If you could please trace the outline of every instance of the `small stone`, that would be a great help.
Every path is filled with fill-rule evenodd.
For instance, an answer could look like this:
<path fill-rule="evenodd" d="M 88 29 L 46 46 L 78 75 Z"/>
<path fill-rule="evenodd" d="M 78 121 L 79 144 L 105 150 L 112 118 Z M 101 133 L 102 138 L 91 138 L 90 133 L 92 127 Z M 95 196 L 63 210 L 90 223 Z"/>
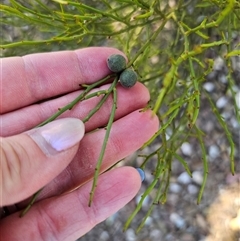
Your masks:
<path fill-rule="evenodd" d="M 189 184 L 187 188 L 189 193 L 193 195 L 197 194 L 199 190 L 198 187 L 192 184 L 190 184 L 190 186 Z"/>
<path fill-rule="evenodd" d="M 212 92 L 215 88 L 214 84 L 210 82 L 206 82 L 203 86 L 205 90 L 209 91 L 207 92 Z"/>
<path fill-rule="evenodd" d="M 230 120 L 232 127 L 238 129 L 236 128 L 240 128 L 240 124 L 236 118 L 232 117 Z"/>
<path fill-rule="evenodd" d="M 118 212 L 115 213 L 106 219 L 105 222 L 107 226 L 112 226 L 116 220 L 118 216 Z"/>
<path fill-rule="evenodd" d="M 100 241 L 105 241 L 109 240 L 109 235 L 107 231 L 103 231 L 100 236 Z"/>
<path fill-rule="evenodd" d="M 130 228 L 130 229 L 127 230 L 125 236 L 126 234 L 126 240 L 129 241 L 135 241 L 136 240 L 136 236 L 134 230 Z"/>
<path fill-rule="evenodd" d="M 149 226 L 152 225 L 153 221 L 153 218 L 150 216 L 149 216 L 146 218 L 145 225 Z"/>
<path fill-rule="evenodd" d="M 220 109 L 224 107 L 225 107 L 226 103 L 227 105 L 228 99 L 224 96 L 223 96 L 219 98 L 216 103 L 216 106 Z"/>
<path fill-rule="evenodd" d="M 223 70 L 223 69 L 225 65 L 223 58 L 219 57 L 218 57 L 214 60 L 214 64 L 213 69 L 217 71 L 219 71 Z"/>
<path fill-rule="evenodd" d="M 180 215 L 176 213 L 172 213 L 170 216 L 170 220 L 177 228 L 181 229 L 185 227 L 185 221 Z"/>
<path fill-rule="evenodd" d="M 150 240 L 152 241 L 156 241 L 154 240 L 159 241 L 162 235 L 161 231 L 158 229 L 153 229 L 155 230 L 151 230 L 150 235 Z"/>
<path fill-rule="evenodd" d="M 171 192 L 176 193 L 180 193 L 182 189 L 182 188 L 179 184 L 175 183 L 171 183 L 169 189 Z"/>
<path fill-rule="evenodd" d="M 191 178 L 187 172 L 184 172 L 180 174 L 177 179 L 178 181 L 179 182 L 183 184 L 187 184 L 191 183 L 192 179 Z"/>
<path fill-rule="evenodd" d="M 209 156 L 214 159 L 215 158 L 217 158 L 219 156 L 220 152 L 220 151 L 218 147 L 219 146 L 213 145 L 211 145 L 209 148 Z"/>
<path fill-rule="evenodd" d="M 228 81 L 226 76 L 227 75 L 223 74 L 218 77 L 218 81 L 224 84 L 227 84 Z"/>
<path fill-rule="evenodd" d="M 187 156 L 191 156 L 192 154 L 192 147 L 188 142 L 184 142 L 181 147 L 181 150 L 183 154 Z"/>
<path fill-rule="evenodd" d="M 201 185 L 203 181 L 203 176 L 202 172 L 198 171 L 194 171 L 192 174 L 192 177 L 193 181 L 199 185 Z"/>

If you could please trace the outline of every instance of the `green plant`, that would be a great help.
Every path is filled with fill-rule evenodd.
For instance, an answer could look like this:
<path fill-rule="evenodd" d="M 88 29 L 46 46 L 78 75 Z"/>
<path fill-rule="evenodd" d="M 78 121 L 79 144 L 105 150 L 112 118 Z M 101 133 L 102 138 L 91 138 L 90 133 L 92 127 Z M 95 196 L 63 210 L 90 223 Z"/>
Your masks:
<path fill-rule="evenodd" d="M 157 162 L 153 173 L 154 179 L 143 195 L 136 209 L 129 218 L 125 226 L 126 229 L 140 209 L 144 199 L 155 189 L 156 191 L 153 201 L 145 218 L 139 226 L 141 228 L 147 218 L 151 213 L 155 204 L 166 202 L 168 188 L 170 180 L 172 162 L 177 159 L 191 176 L 191 172 L 185 160 L 179 155 L 178 150 L 182 143 L 191 138 L 197 139 L 201 147 L 204 173 L 204 180 L 198 196 L 198 203 L 200 202 L 208 176 L 208 165 L 203 133 L 198 126 L 197 122 L 203 96 L 208 100 L 214 113 L 228 140 L 230 149 L 230 170 L 234 175 L 234 160 L 235 146 L 229 126 L 224 120 L 216 106 L 212 97 L 202 86 L 209 73 L 213 72 L 214 59 L 207 57 L 210 51 L 224 59 L 228 68 L 227 81 L 228 81 L 227 90 L 232 95 L 233 105 L 237 120 L 240 124 L 239 108 L 235 99 L 235 89 L 236 81 L 233 77 L 234 69 L 232 62 L 232 57 L 240 55 L 239 43 L 234 43 L 234 36 L 239 35 L 240 23 L 240 2 L 233 0 L 218 0 L 192 1 L 130 0 L 96 1 L 58 0 L 52 1 L 42 0 L 20 1 L 10 0 L 8 4 L 0 4 L 2 28 L 11 30 L 17 33 L 14 40 L 9 41 L 6 31 L 3 37 L 1 47 L 3 56 L 19 55 L 39 51 L 49 51 L 65 49 L 72 49 L 94 45 L 106 45 L 120 48 L 127 56 L 129 60 L 127 67 L 131 66 L 137 72 L 141 82 L 147 86 L 151 95 L 151 102 L 147 108 L 152 108 L 159 118 L 161 123 L 159 130 L 142 148 L 149 146 L 161 140 L 161 146 L 146 155 L 142 155 L 144 160 L 140 168 L 144 169 L 153 156 L 157 157 Z M 89 114 L 86 120 L 94 114 L 111 93 L 114 97 L 112 111 L 107 128 L 107 132 L 104 143 L 106 145 L 116 107 L 116 94 L 115 87 L 117 79 L 115 79 L 107 93 L 86 94 L 96 85 L 85 86 L 85 93 L 69 105 L 63 108 L 55 115 L 42 124 L 52 120 L 78 102 L 93 95 L 104 95 L 96 108 Z M 99 172 L 96 171 L 91 197 L 93 194 Z M 97 165 L 101 165 L 101 157 L 104 153 L 104 145 Z M 107 79 L 103 79 L 95 84 L 100 84 Z"/>

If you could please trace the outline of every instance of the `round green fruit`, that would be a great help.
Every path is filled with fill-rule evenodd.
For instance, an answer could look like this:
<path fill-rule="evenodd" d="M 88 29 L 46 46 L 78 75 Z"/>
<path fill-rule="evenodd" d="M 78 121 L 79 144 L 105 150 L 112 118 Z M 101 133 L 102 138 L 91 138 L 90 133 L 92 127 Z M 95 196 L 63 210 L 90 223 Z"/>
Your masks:
<path fill-rule="evenodd" d="M 129 88 L 135 85 L 137 81 L 137 75 L 135 71 L 133 69 L 129 68 L 127 69 L 125 69 L 120 75 L 119 80 L 122 86 L 126 88 Z"/>
<path fill-rule="evenodd" d="M 107 63 L 108 67 L 112 72 L 117 73 L 123 71 L 126 67 L 126 60 L 122 55 L 118 54 L 113 54 L 115 55 L 111 55 L 107 60 Z"/>

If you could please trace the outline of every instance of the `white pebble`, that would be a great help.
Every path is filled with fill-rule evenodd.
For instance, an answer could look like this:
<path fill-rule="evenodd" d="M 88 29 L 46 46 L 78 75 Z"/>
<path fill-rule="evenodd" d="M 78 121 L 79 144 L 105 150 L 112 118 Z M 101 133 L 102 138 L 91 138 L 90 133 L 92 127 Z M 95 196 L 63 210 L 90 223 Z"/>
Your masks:
<path fill-rule="evenodd" d="M 167 133 L 164 135 L 166 136 L 166 140 L 169 140 L 171 136 Z"/>
<path fill-rule="evenodd" d="M 115 221 L 118 216 L 118 212 L 115 213 L 109 217 L 105 220 L 106 225 L 111 226 L 113 225 Z"/>
<path fill-rule="evenodd" d="M 199 190 L 198 187 L 192 184 L 190 184 L 190 186 L 189 184 L 187 188 L 189 193 L 193 195 L 197 194 Z"/>
<path fill-rule="evenodd" d="M 219 156 L 220 152 L 220 151 L 217 145 L 211 145 L 209 148 L 209 156 L 214 159 L 215 158 L 217 158 Z"/>
<path fill-rule="evenodd" d="M 187 184 L 191 183 L 192 179 L 191 178 L 187 172 L 184 172 L 180 174 L 177 179 L 178 181 L 179 182 L 183 184 Z"/>
<path fill-rule="evenodd" d="M 225 110 L 227 111 L 223 111 L 221 114 L 222 118 L 226 120 L 230 118 L 232 115 L 233 114 L 228 111 L 230 110 Z"/>
<path fill-rule="evenodd" d="M 100 241 L 105 241 L 109 240 L 109 235 L 107 231 L 103 231 L 100 236 Z"/>
<path fill-rule="evenodd" d="M 136 240 L 136 236 L 134 230 L 130 228 L 130 229 L 127 230 L 125 236 L 126 234 L 126 240 L 129 241 L 135 241 Z"/>
<path fill-rule="evenodd" d="M 176 227 L 180 229 L 183 228 L 184 228 L 185 224 L 185 220 L 178 214 L 176 213 L 172 213 L 170 216 L 170 220 Z"/>
<path fill-rule="evenodd" d="M 176 193 L 180 193 L 182 189 L 182 188 L 179 184 L 175 183 L 171 183 L 169 188 L 171 192 Z"/>
<path fill-rule="evenodd" d="M 187 156 L 191 156 L 192 154 L 192 147 L 188 142 L 184 142 L 181 147 L 181 150 L 183 154 Z"/>
<path fill-rule="evenodd" d="M 217 71 L 221 71 L 223 68 L 225 64 L 223 59 L 221 57 L 217 57 L 214 61 L 214 64 L 213 69 Z"/>
<path fill-rule="evenodd" d="M 215 87 L 213 83 L 211 82 L 207 82 L 202 86 L 204 87 L 206 91 L 211 92 L 213 91 Z"/>
<path fill-rule="evenodd" d="M 202 184 L 203 180 L 203 176 L 202 172 L 198 171 L 194 171 L 192 174 L 192 178 L 194 182 L 200 185 Z"/>
<path fill-rule="evenodd" d="M 228 100 L 225 96 L 220 97 L 217 101 L 216 104 L 216 105 L 219 109 L 222 108 L 227 104 Z"/>
<path fill-rule="evenodd" d="M 158 229 L 153 229 L 155 230 L 151 230 L 150 235 L 150 240 L 155 241 L 153 240 L 159 241 L 162 235 L 161 231 Z"/>
<path fill-rule="evenodd" d="M 145 225 L 149 225 L 148 226 L 152 225 L 153 221 L 153 218 L 150 216 L 146 218 Z"/>
<path fill-rule="evenodd" d="M 226 75 L 223 74 L 219 76 L 218 79 L 221 83 L 226 84 L 228 81 Z"/>
<path fill-rule="evenodd" d="M 234 117 L 230 119 L 231 125 L 232 123 L 233 128 L 239 128 L 240 126 L 240 124 Z"/>

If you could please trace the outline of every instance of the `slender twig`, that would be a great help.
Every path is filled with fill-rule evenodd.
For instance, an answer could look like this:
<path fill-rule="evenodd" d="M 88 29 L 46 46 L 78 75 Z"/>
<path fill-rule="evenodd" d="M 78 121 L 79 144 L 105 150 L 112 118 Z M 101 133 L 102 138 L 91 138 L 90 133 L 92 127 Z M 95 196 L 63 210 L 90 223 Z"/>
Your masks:
<path fill-rule="evenodd" d="M 36 127 L 38 127 L 42 126 L 54 120 L 59 116 L 65 112 L 65 111 L 70 110 L 79 102 L 84 99 L 87 94 L 94 88 L 101 85 L 102 84 L 114 76 L 115 75 L 110 75 L 90 85 L 87 85 L 86 89 L 76 98 L 71 102 L 65 106 L 61 108 L 59 108 L 59 111 L 54 114 L 50 117 L 41 123 Z"/>
<path fill-rule="evenodd" d="M 235 173 L 235 165 L 234 160 L 235 146 L 231 132 L 230 132 L 228 127 L 224 119 L 221 115 L 217 109 L 216 105 L 213 101 L 209 95 L 205 90 L 204 92 L 207 98 L 208 99 L 211 106 L 213 112 L 217 118 L 218 121 L 221 126 L 224 130 L 228 141 L 230 145 L 230 162 L 232 175 L 236 174 Z"/>
<path fill-rule="evenodd" d="M 100 169 L 103 159 L 107 145 L 111 129 L 115 117 L 115 113 L 117 108 L 117 100 L 116 83 L 117 85 L 118 78 L 116 77 L 111 86 L 112 87 L 113 97 L 113 103 L 111 112 L 108 123 L 106 127 L 106 131 L 102 146 L 101 150 L 97 163 L 94 174 L 94 177 L 92 187 L 90 194 L 89 204 L 88 204 L 90 207 L 93 200 L 95 190 L 97 186 L 97 182 L 100 171 Z"/>
<path fill-rule="evenodd" d="M 43 188 L 39 190 L 32 196 L 30 201 L 25 209 L 20 213 L 19 217 L 23 217 L 29 210 L 36 200 L 36 199 L 43 189 Z"/>
<path fill-rule="evenodd" d="M 194 129 L 196 132 L 197 137 L 199 141 L 202 153 L 202 157 L 203 165 L 204 172 L 203 181 L 201 185 L 197 200 L 197 204 L 199 204 L 201 201 L 203 193 L 204 190 L 206 185 L 207 179 L 209 173 L 208 166 L 207 155 L 206 150 L 202 136 L 202 134 L 198 127 L 195 125 L 194 124 Z"/>

